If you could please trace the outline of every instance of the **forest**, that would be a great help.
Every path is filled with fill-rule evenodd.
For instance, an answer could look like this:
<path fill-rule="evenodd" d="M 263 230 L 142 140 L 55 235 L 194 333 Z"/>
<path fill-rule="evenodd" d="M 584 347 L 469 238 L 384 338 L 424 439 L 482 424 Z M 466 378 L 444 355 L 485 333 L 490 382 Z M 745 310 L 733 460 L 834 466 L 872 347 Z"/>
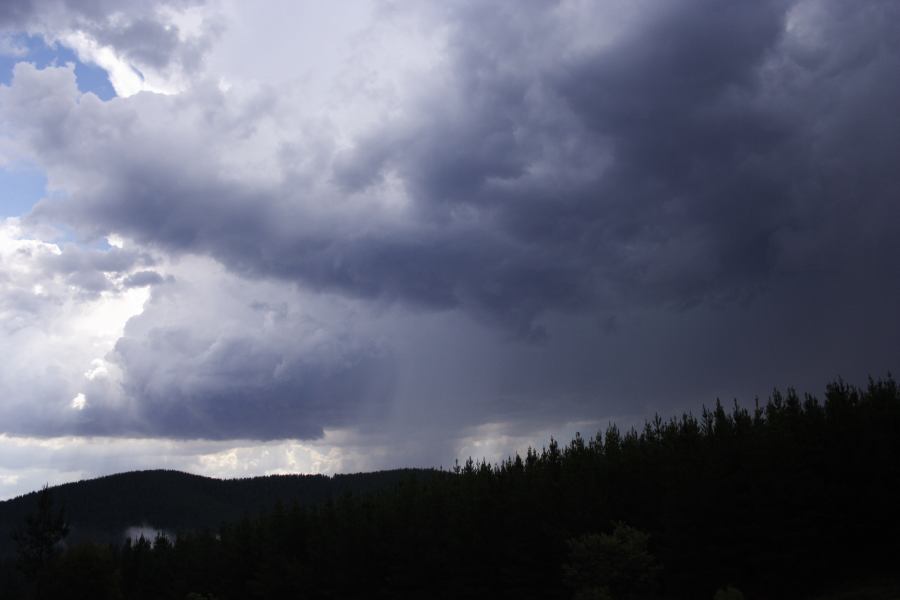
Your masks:
<path fill-rule="evenodd" d="M 614 425 L 594 435 L 533 449 L 495 464 L 470 459 L 447 470 L 400 472 L 376 486 L 336 488 L 323 497 L 284 499 L 259 494 L 259 508 L 214 525 L 184 526 L 172 535 L 116 541 L 68 541 L 75 515 L 53 488 L 34 494 L 20 521 L 10 528 L 14 551 L 0 563 L 0 599 L 50 598 L 219 600 L 254 598 L 573 598 L 581 600 L 812 598 L 900 598 L 900 391 L 890 375 L 859 388 L 840 381 L 828 384 L 823 398 L 776 390 L 766 402 L 749 407 L 717 404 L 698 415 L 652 418 L 642 428 L 623 431 Z"/>

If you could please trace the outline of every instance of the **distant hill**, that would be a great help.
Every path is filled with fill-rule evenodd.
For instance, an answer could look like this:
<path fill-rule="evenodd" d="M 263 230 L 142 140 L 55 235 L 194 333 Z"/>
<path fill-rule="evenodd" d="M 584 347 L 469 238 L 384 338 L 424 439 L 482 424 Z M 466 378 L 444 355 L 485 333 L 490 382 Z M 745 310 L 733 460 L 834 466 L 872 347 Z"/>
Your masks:
<path fill-rule="evenodd" d="M 363 494 L 391 487 L 410 476 L 429 477 L 438 472 L 433 470 L 400 469 L 386 471 L 328 476 L 322 475 L 277 475 L 240 479 L 221 480 L 172 470 L 155 470 L 128 472 L 51 487 L 55 507 L 64 506 L 70 525 L 69 544 L 84 541 L 122 541 L 128 528 L 141 526 L 171 532 L 216 528 L 221 524 L 270 510 L 277 502 L 309 504 L 319 503 L 348 494 Z M 37 491 L 0 503 L 0 556 L 9 555 L 14 549 L 10 537 L 13 531 L 36 506 Z"/>

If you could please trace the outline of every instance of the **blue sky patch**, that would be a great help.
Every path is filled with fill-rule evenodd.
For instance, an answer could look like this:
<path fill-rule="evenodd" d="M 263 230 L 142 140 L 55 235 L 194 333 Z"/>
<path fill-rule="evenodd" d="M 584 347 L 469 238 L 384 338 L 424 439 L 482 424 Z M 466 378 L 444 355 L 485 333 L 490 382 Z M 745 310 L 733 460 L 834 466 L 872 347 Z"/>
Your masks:
<path fill-rule="evenodd" d="M 80 62 L 73 51 L 59 44 L 48 45 L 41 36 L 29 36 L 24 34 L 12 37 L 13 46 L 25 49 L 24 53 L 18 56 L 0 55 L 0 83 L 9 85 L 12 79 L 14 65 L 20 62 L 31 62 L 41 69 L 53 65 L 74 64 L 77 83 L 79 90 L 84 93 L 91 92 L 104 100 L 109 100 L 116 95 L 105 70 L 95 65 L 87 64 Z"/>
<path fill-rule="evenodd" d="M 21 216 L 29 212 L 34 205 L 45 195 L 47 181 L 43 172 L 35 167 L 25 166 L 21 167 L 14 166 L 4 168 L 0 166 L 0 217 Z"/>

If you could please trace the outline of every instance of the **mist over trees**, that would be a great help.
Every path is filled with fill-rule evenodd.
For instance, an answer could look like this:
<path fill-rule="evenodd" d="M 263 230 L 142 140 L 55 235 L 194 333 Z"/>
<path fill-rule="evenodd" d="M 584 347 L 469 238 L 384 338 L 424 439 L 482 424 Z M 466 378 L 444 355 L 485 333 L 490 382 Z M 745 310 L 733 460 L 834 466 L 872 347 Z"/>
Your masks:
<path fill-rule="evenodd" d="M 281 502 L 216 527 L 184 528 L 175 539 L 130 540 L 125 543 L 54 545 L 38 571 L 26 569 L 27 551 L 5 561 L 0 572 L 0 598 L 244 599 L 249 598 L 570 598 L 586 599 L 725 598 L 813 598 L 849 582 L 880 578 L 895 586 L 900 580 L 896 559 L 900 552 L 900 394 L 891 377 L 858 388 L 839 381 L 828 386 L 823 399 L 776 391 L 766 403 L 749 407 L 717 404 L 700 415 L 650 419 L 641 430 L 622 431 L 612 424 L 604 432 L 529 451 L 495 464 L 470 459 L 448 471 L 411 472 L 381 489 L 343 491 L 318 502 Z M 38 504 L 29 524 L 58 509 Z"/>

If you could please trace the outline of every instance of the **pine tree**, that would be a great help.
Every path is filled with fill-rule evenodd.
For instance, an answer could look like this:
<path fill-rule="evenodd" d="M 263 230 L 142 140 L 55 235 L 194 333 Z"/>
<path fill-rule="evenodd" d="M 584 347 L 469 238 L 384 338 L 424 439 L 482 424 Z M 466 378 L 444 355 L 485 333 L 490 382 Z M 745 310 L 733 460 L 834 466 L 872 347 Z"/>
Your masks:
<path fill-rule="evenodd" d="M 25 518 L 24 526 L 14 532 L 13 537 L 17 547 L 19 567 L 34 587 L 37 597 L 41 597 L 48 569 L 53 559 L 59 552 L 61 543 L 68 533 L 69 529 L 65 516 L 64 509 L 54 510 L 52 494 L 46 484 L 39 493 L 36 510 Z"/>

